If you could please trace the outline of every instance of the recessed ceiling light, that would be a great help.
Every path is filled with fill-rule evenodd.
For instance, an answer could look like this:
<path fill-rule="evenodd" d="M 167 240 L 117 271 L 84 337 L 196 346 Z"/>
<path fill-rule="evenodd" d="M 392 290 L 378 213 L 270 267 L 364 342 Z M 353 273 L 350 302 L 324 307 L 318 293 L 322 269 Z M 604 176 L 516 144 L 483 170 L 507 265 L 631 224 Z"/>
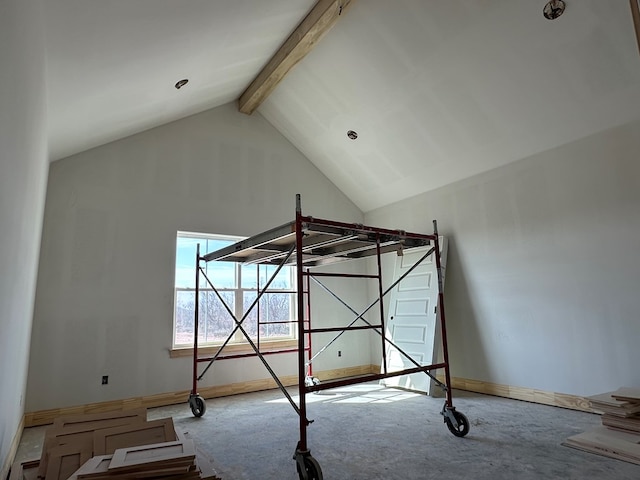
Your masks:
<path fill-rule="evenodd" d="M 182 79 L 175 84 L 175 88 L 178 89 L 179 89 L 186 85 L 189 81 L 188 79 Z"/>
<path fill-rule="evenodd" d="M 565 9 L 565 2 L 562 0 L 551 0 L 544 6 L 543 10 L 543 14 L 546 19 L 552 20 L 557 18 L 562 15 Z"/>
<path fill-rule="evenodd" d="M 352 130 L 348 130 L 347 133 L 347 137 L 352 140 L 354 140 L 358 138 L 358 133 Z"/>

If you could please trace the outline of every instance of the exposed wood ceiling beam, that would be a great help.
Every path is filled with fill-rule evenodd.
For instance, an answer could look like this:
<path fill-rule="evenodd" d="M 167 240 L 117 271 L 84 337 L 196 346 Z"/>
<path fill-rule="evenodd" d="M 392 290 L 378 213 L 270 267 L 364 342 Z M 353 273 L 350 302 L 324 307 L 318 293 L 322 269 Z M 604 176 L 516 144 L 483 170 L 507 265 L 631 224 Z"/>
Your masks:
<path fill-rule="evenodd" d="M 630 0 L 632 14 L 638 45 L 640 52 L 640 9 L 639 0 Z"/>
<path fill-rule="evenodd" d="M 347 8 L 354 0 L 319 0 L 303 20 L 248 87 L 240 97 L 238 102 L 240 112 L 247 114 L 253 113 L 275 88 L 290 70 L 312 50 L 315 45 L 332 27 L 340 16 L 344 14 Z"/>

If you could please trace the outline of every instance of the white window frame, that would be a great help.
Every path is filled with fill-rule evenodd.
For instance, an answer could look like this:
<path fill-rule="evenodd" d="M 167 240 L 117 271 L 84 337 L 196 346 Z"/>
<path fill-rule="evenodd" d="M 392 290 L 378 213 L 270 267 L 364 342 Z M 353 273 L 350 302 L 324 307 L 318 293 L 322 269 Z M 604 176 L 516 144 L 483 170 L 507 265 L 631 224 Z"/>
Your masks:
<path fill-rule="evenodd" d="M 178 243 L 180 238 L 191 238 L 205 241 L 210 240 L 228 241 L 232 244 L 245 238 L 218 234 L 209 234 L 193 232 L 178 231 L 176 237 L 176 255 L 174 265 L 176 276 L 174 280 L 173 324 L 172 329 L 172 351 L 184 350 L 193 348 L 193 340 L 189 343 L 176 343 L 177 329 L 177 320 L 178 292 L 195 292 L 195 287 L 182 287 L 177 285 L 178 267 Z M 289 282 L 290 288 L 285 289 L 270 287 L 264 294 L 273 293 L 289 294 L 291 299 L 289 306 L 290 335 L 271 337 L 260 335 L 260 347 L 275 348 L 285 345 L 289 346 L 297 342 L 297 326 L 295 322 L 297 297 L 295 288 L 296 284 L 296 272 L 294 267 L 282 267 L 288 270 L 291 277 Z M 242 286 L 243 263 L 234 263 L 235 271 L 234 275 L 235 281 L 235 287 L 219 287 L 212 281 L 217 290 L 221 293 L 226 292 L 234 292 L 235 296 L 234 305 L 228 305 L 234 312 L 237 319 L 241 319 L 244 306 L 245 292 L 259 292 L 258 288 Z M 242 332 L 238 329 L 227 345 L 234 347 L 248 347 L 248 343 Z M 220 347 L 226 340 L 216 340 L 214 341 L 198 341 L 198 347 Z M 213 292 L 213 290 L 201 276 L 199 290 Z M 195 280 L 195 268 L 196 260 L 194 251 L 192 273 Z M 201 244 L 200 255 L 208 254 Z M 251 335 L 250 339 L 256 343 L 258 335 Z M 216 262 L 207 262 L 209 267 L 213 266 Z M 259 332 L 260 325 L 256 325 L 256 332 Z M 253 310 L 255 312 L 259 305 L 255 305 Z"/>

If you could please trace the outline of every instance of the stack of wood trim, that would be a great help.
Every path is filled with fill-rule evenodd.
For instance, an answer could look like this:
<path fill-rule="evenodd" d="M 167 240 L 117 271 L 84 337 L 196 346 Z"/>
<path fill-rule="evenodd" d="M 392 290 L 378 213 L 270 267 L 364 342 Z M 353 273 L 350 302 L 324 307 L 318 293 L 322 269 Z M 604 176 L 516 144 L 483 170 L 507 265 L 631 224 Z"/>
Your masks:
<path fill-rule="evenodd" d="M 640 465 L 640 435 L 609 429 L 603 426 L 599 426 L 591 430 L 568 438 L 563 444 L 567 446 L 592 453 L 594 453 Z"/>
<path fill-rule="evenodd" d="M 614 392 L 610 392 L 588 397 L 593 409 L 606 414 L 614 415 L 618 417 L 630 417 L 636 414 L 640 413 L 640 389 L 632 389 L 627 387 L 623 387 Z M 629 397 L 635 394 L 638 398 Z"/>
<path fill-rule="evenodd" d="M 146 409 L 71 416 L 56 419 L 51 427 L 46 429 L 41 459 L 13 465 L 11 480 L 60 480 L 90 478 L 98 480 L 110 478 L 158 478 L 179 480 L 196 479 L 218 479 L 211 462 L 200 452 L 196 452 L 193 441 L 184 434 L 176 434 L 172 418 L 146 421 Z"/>
<path fill-rule="evenodd" d="M 91 479 L 95 480 L 118 479 L 155 478 L 161 477 L 168 480 L 187 479 L 199 479 L 200 475 L 195 460 L 195 447 L 192 440 L 173 441 L 141 446 L 118 449 L 110 455 L 95 456 L 79 468 L 68 480 Z"/>
<path fill-rule="evenodd" d="M 81 466 L 68 480 L 109 480 L 162 478 L 164 480 L 220 480 L 208 459 L 197 451 L 192 440 L 188 439 L 184 439 L 176 441 L 119 449 L 112 454 L 95 456 Z"/>
<path fill-rule="evenodd" d="M 623 387 L 615 391 L 587 397 L 591 403 L 594 410 L 603 412 L 602 421 L 603 425 L 586 432 L 568 438 L 563 444 L 570 447 L 589 452 L 594 453 L 640 465 L 640 388 Z"/>

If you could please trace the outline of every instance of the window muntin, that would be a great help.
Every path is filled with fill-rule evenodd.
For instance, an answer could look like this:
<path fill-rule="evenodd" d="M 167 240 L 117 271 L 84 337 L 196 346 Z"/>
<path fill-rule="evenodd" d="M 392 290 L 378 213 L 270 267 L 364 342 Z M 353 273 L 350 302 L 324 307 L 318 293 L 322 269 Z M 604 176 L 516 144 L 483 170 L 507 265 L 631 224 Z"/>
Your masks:
<path fill-rule="evenodd" d="M 176 261 L 173 348 L 183 348 L 193 346 L 194 331 L 195 281 L 195 264 L 196 248 L 199 243 L 201 255 L 220 249 L 241 239 L 236 237 L 178 232 L 176 244 Z M 282 340 L 291 340 L 295 338 L 295 326 L 293 322 L 295 315 L 295 268 L 283 267 L 259 301 L 259 305 L 250 312 L 242 325 L 254 342 L 258 339 L 258 330 L 260 342 L 272 342 Z M 244 265 L 233 262 L 214 262 L 200 263 L 209 278 L 239 321 L 258 296 L 257 286 L 264 287 L 278 267 L 271 265 Z M 235 323 L 202 274 L 200 278 L 198 341 L 199 346 L 214 346 L 223 343 L 235 327 Z M 247 341 L 238 329 L 229 343 L 241 344 Z"/>

